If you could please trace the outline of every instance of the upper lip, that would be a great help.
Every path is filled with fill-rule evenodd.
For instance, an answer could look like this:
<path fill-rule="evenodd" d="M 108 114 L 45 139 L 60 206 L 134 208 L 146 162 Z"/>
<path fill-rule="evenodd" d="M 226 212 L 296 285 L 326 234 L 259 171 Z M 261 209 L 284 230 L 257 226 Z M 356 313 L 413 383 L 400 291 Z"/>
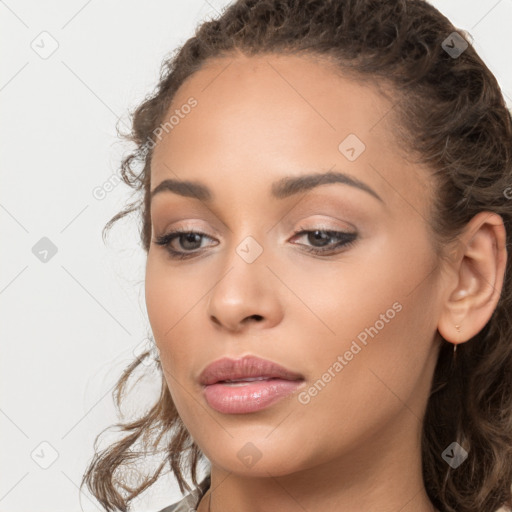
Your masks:
<path fill-rule="evenodd" d="M 246 356 L 239 359 L 233 359 L 225 357 L 217 360 L 207 366 L 200 374 L 199 380 L 202 385 L 210 385 L 222 381 L 256 377 L 277 378 L 288 380 L 297 380 L 305 378 L 300 374 L 289 370 L 274 362 L 254 356 Z"/>

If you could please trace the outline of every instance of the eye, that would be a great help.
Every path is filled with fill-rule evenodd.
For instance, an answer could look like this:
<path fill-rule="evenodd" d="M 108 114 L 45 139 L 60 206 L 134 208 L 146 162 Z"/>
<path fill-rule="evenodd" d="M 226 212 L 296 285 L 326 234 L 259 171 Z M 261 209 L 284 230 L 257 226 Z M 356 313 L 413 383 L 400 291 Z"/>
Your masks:
<path fill-rule="evenodd" d="M 346 232 L 321 229 L 309 230 L 301 228 L 295 233 L 294 238 L 301 236 L 306 236 L 306 239 L 312 246 L 306 248 L 307 252 L 317 255 L 330 255 L 339 252 L 337 249 L 353 245 L 359 235 L 355 232 Z M 334 243 L 329 241 L 334 239 L 338 241 Z"/>
<path fill-rule="evenodd" d="M 179 259 L 183 259 L 193 257 L 194 255 L 201 246 L 201 241 L 202 237 L 210 238 L 204 233 L 193 231 L 179 230 L 175 230 L 156 238 L 155 243 L 158 245 L 164 246 L 172 258 Z M 189 253 L 174 249 L 172 246 L 172 242 L 176 239 L 178 239 L 178 244 Z"/>
<path fill-rule="evenodd" d="M 321 229 L 308 230 L 301 228 L 294 233 L 293 239 L 302 236 L 306 236 L 307 241 L 312 245 L 308 247 L 303 244 L 298 244 L 306 247 L 306 252 L 318 255 L 331 255 L 340 251 L 338 249 L 350 246 L 354 243 L 358 236 L 357 232 L 346 232 Z M 158 245 L 164 246 L 173 259 L 185 259 L 194 257 L 199 251 L 200 253 L 202 238 L 212 238 L 203 233 L 194 231 L 175 230 L 156 238 L 154 242 Z M 178 249 L 172 245 L 176 239 L 183 250 Z M 336 243 L 331 241 L 336 239 Z"/>

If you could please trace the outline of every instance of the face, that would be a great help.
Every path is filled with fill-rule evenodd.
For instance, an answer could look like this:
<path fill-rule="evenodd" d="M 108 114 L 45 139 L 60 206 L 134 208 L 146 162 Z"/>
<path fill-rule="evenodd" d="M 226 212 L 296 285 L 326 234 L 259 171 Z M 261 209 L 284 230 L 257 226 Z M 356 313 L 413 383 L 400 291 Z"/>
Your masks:
<path fill-rule="evenodd" d="M 431 193 L 428 171 L 407 161 L 394 133 L 391 115 L 392 103 L 371 86 L 345 78 L 328 65 L 304 56 L 270 56 L 213 60 L 189 78 L 179 90 L 165 119 L 176 117 L 154 149 L 150 186 L 153 191 L 165 180 L 187 181 L 207 187 L 208 194 L 189 197 L 162 185 L 151 201 L 152 239 L 146 267 L 146 299 L 148 314 L 168 387 L 180 415 L 194 440 L 213 464 L 238 474 L 285 475 L 331 462 L 347 460 L 388 444 L 403 442 L 409 431 L 416 441 L 437 357 L 436 319 L 439 313 L 440 273 L 429 224 Z M 222 411 L 210 404 L 199 381 L 202 370 L 221 357 L 239 359 L 250 354 L 276 363 L 302 377 L 280 398 L 259 409 Z M 190 234 L 173 238 L 166 247 L 154 241 L 177 230 Z M 339 177 L 321 182 L 314 178 L 329 171 Z M 247 464 L 246 453 L 259 459 L 255 465 Z M 294 187 L 285 184 L 311 175 Z"/>

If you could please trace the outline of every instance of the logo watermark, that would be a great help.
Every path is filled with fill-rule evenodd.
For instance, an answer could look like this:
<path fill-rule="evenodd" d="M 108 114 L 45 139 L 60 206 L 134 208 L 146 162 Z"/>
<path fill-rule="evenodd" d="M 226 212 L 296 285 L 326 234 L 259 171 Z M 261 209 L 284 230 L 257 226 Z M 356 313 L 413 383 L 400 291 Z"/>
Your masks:
<path fill-rule="evenodd" d="M 458 467 L 465 461 L 468 456 L 468 452 L 459 444 L 457 442 L 453 442 L 442 452 L 442 457 L 454 470 Z"/>
<path fill-rule="evenodd" d="M 117 174 L 113 174 L 101 185 L 96 187 L 92 190 L 92 194 L 95 199 L 100 201 L 104 199 L 107 195 L 109 193 L 114 190 L 114 189 L 122 180 Z"/>

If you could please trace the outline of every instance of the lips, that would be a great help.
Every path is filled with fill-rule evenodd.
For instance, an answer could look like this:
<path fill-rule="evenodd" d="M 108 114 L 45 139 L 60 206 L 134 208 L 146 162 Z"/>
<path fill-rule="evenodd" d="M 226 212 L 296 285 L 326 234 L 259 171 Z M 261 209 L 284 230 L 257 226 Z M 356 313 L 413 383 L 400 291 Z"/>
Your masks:
<path fill-rule="evenodd" d="M 292 381 L 305 379 L 301 374 L 291 371 L 274 362 L 253 356 L 246 356 L 240 359 L 222 358 L 212 363 L 205 368 L 200 375 L 199 381 L 203 386 L 207 386 L 221 382 L 249 382 L 257 380 L 265 380 L 278 379 Z"/>
<path fill-rule="evenodd" d="M 295 392 L 301 387 L 305 385 L 305 380 L 302 375 L 287 369 L 273 362 L 253 356 L 246 356 L 240 359 L 225 358 L 218 360 L 206 367 L 198 378 L 203 387 L 202 392 L 207 404 L 214 410 L 223 414 L 243 414 L 256 413 L 278 403 L 283 403 L 282 400 Z"/>

